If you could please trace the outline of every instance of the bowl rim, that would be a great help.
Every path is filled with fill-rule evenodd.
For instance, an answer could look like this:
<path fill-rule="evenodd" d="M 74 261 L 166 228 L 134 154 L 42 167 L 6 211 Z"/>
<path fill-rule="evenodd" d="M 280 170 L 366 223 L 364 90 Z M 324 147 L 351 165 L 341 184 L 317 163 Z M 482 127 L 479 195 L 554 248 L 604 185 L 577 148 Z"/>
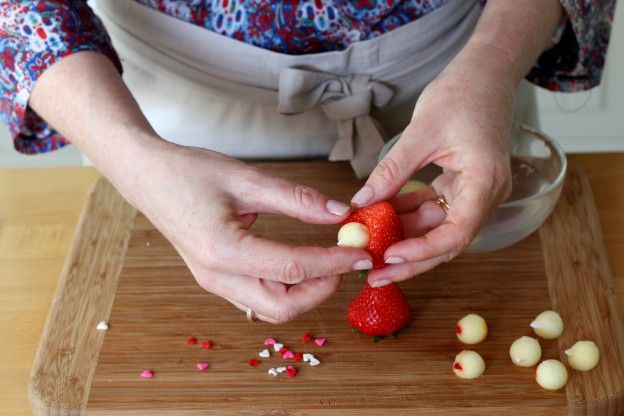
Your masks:
<path fill-rule="evenodd" d="M 565 178 L 567 173 L 568 163 L 567 158 L 563 149 L 553 138 L 542 132 L 532 127 L 520 122 L 515 122 L 513 125 L 513 129 L 518 128 L 526 132 L 538 137 L 550 145 L 554 150 L 561 163 L 561 169 L 556 179 L 545 188 L 539 192 L 523 198 L 508 202 L 504 202 L 499 205 L 499 208 L 510 207 L 523 204 L 523 203 L 542 197 L 547 194 L 552 193 L 552 191 L 560 186 Z"/>

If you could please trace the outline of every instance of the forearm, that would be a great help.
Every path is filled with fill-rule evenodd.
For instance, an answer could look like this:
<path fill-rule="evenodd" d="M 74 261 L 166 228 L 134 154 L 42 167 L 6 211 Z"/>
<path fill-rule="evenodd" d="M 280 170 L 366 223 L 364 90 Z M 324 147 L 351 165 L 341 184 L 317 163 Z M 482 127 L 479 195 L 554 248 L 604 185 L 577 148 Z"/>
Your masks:
<path fill-rule="evenodd" d="M 58 131 L 76 146 L 128 197 L 130 192 L 123 192 L 129 186 L 133 176 L 130 173 L 149 161 L 145 153 L 163 148 L 168 145 L 157 136 L 143 115 L 138 105 L 126 87 L 115 67 L 106 56 L 92 52 L 79 52 L 65 58 L 48 69 L 37 81 L 29 100 L 29 105 Z"/>
<path fill-rule="evenodd" d="M 449 66 L 451 71 L 477 71 L 487 76 L 493 81 L 507 82 L 514 89 L 528 72 L 544 49 L 561 21 L 564 12 L 558 0 L 490 0 L 486 5 L 478 24 L 468 43 Z"/>

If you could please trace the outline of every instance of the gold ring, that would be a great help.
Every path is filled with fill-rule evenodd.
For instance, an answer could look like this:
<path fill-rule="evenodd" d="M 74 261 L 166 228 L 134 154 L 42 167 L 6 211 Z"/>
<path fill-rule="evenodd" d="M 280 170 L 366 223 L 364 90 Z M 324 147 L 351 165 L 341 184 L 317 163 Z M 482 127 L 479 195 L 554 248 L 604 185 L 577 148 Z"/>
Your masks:
<path fill-rule="evenodd" d="M 254 312 L 253 311 L 249 306 L 246 311 L 246 317 L 247 321 L 252 323 L 257 321 L 257 319 Z"/>
<path fill-rule="evenodd" d="M 450 207 L 446 199 L 443 195 L 439 195 L 432 201 L 434 202 L 440 206 L 447 214 L 448 212 Z"/>

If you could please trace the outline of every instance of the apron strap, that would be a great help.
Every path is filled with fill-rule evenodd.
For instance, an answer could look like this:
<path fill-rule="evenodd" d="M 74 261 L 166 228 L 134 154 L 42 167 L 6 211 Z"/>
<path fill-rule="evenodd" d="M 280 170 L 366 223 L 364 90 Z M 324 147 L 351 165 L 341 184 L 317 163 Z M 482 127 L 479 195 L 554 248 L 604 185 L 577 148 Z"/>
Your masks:
<path fill-rule="evenodd" d="M 359 179 L 371 173 L 377 162 L 377 156 L 385 141 L 385 133 L 370 115 L 371 106 L 382 107 L 388 103 L 393 95 L 392 89 L 383 83 L 371 79 L 370 75 L 354 75 L 342 76 L 316 71 L 294 68 L 284 68 L 279 75 L 277 111 L 284 114 L 294 114 L 303 112 L 319 104 L 327 118 L 338 122 L 338 138 L 329 156 L 329 160 L 334 161 L 349 160 Z"/>

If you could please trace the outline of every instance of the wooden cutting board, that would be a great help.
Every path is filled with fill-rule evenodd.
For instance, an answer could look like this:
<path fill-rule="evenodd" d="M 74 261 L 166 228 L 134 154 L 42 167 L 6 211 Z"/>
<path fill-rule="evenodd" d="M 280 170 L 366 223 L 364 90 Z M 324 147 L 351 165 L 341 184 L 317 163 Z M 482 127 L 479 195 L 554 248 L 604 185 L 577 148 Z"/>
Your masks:
<path fill-rule="evenodd" d="M 163 414 L 312 415 L 409 415 L 624 415 L 624 325 L 613 286 L 591 191 L 584 175 L 572 167 L 555 211 L 540 230 L 515 246 L 495 253 L 464 255 L 402 285 L 414 311 L 414 323 L 397 338 L 376 343 L 351 332 L 345 318 L 346 307 L 363 283 L 349 274 L 336 295 L 320 307 L 284 325 L 245 322 L 244 314 L 223 300 L 200 289 L 174 249 L 154 227 L 123 200 L 105 179 L 98 180 L 88 199 L 49 314 L 32 370 L 29 394 L 35 414 L 75 415 L 87 413 L 98 415 Z M 562 336 L 554 341 L 540 340 L 544 358 L 566 359 L 562 351 L 580 339 L 593 339 L 601 349 L 601 360 L 597 368 L 585 374 L 572 370 L 566 389 L 556 392 L 543 391 L 534 381 L 534 370 L 513 366 L 508 355 L 509 345 L 518 337 L 531 334 L 528 323 L 545 308 L 559 310 L 567 327 Z M 347 165 L 322 162 L 261 164 L 266 170 L 318 188 L 339 200 L 347 200 L 359 186 Z M 455 321 L 470 311 L 484 315 L 490 328 L 488 339 L 472 348 L 486 359 L 486 373 L 478 380 L 462 380 L 452 374 L 453 357 L 465 347 L 454 336 Z M 253 229 L 259 234 L 296 245 L 334 245 L 337 227 L 304 225 L 278 216 L 261 217 Z M 323 363 L 315 368 L 300 362 L 298 377 L 268 376 L 267 369 L 285 363 L 274 355 L 255 368 L 247 366 L 247 360 L 258 355 L 265 337 L 274 337 L 296 351 L 313 352 Z M 306 330 L 329 341 L 322 347 L 303 343 L 299 338 Z M 211 350 L 184 344 L 190 335 L 215 342 Z M 194 369 L 197 361 L 208 361 L 212 367 L 203 373 Z M 140 379 L 139 372 L 147 367 L 154 371 L 153 379 Z M 110 323 L 109 331 L 96 331 L 96 324 L 103 319 Z"/>

